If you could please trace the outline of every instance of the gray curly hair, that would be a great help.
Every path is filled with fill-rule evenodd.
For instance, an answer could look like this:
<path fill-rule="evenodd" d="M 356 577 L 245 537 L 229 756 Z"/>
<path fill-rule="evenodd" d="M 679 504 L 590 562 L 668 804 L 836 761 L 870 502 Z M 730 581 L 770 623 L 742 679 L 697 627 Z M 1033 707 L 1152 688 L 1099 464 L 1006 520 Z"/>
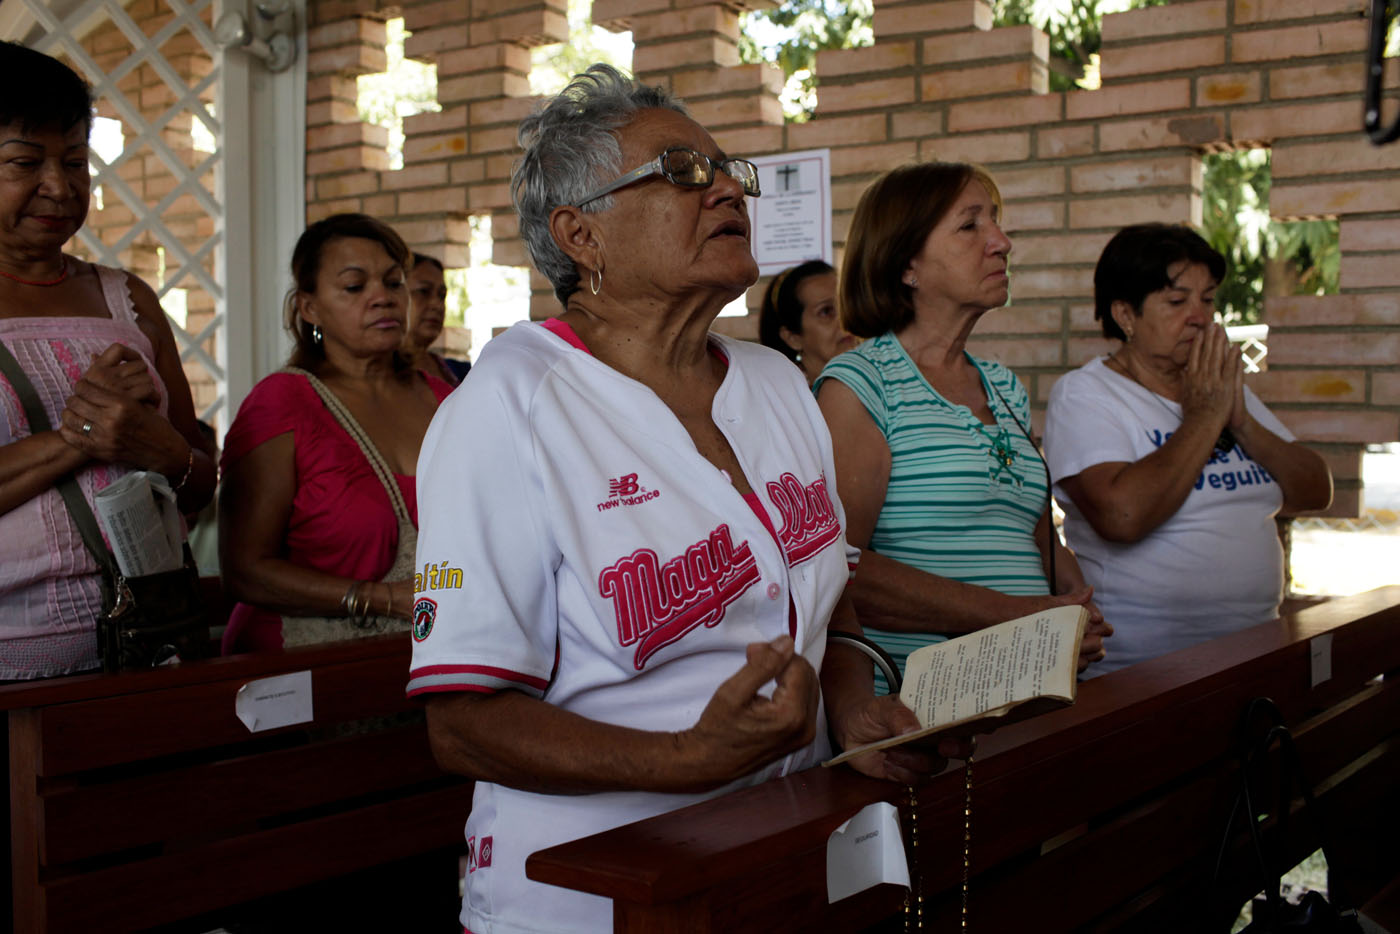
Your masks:
<path fill-rule="evenodd" d="M 622 171 L 620 146 L 615 133 L 643 109 L 662 108 L 689 115 L 683 105 L 662 88 L 645 86 L 611 66 L 596 63 L 577 76 L 555 97 L 521 123 L 517 137 L 524 153 L 512 172 L 511 193 L 521 232 L 537 269 L 549 279 L 561 304 L 580 287 L 581 277 L 573 261 L 553 240 L 549 226 L 550 213 L 558 206 L 572 204 Z M 607 210 L 614 202 L 610 194 L 581 208 L 587 212 Z"/>

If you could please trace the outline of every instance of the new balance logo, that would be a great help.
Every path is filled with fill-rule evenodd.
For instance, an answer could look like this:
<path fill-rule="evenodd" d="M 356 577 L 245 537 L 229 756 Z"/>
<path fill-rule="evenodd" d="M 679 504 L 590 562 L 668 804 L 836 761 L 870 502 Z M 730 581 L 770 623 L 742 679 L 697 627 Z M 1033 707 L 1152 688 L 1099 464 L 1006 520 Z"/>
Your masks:
<path fill-rule="evenodd" d="M 634 473 L 609 480 L 609 498 L 615 498 L 634 495 L 639 491 L 638 475 Z"/>
<path fill-rule="evenodd" d="M 596 505 L 596 509 L 601 512 L 621 506 L 637 505 L 659 497 L 661 491 L 654 489 L 646 489 L 639 484 L 638 474 L 633 473 L 610 479 L 608 499 Z"/>

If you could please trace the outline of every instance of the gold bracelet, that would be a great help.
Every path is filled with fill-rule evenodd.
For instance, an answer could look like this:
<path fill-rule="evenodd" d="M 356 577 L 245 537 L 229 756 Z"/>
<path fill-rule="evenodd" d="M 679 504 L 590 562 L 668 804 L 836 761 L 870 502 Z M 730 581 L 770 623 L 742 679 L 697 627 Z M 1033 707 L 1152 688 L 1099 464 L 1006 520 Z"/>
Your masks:
<path fill-rule="evenodd" d="M 387 605 L 386 607 L 385 616 L 392 618 L 392 586 L 389 584 L 388 589 Z"/>
<path fill-rule="evenodd" d="M 366 598 L 362 590 L 362 585 L 367 582 L 357 580 L 352 586 L 352 593 L 349 600 L 348 613 L 349 617 L 353 620 L 362 620 L 364 616 L 364 610 Z"/>
<path fill-rule="evenodd" d="M 191 476 L 193 467 L 194 449 L 190 444 L 187 459 L 187 463 L 183 474 L 180 479 L 172 488 L 172 492 L 178 494 L 187 483 Z"/>
<path fill-rule="evenodd" d="M 359 585 L 359 581 L 352 581 L 345 591 L 340 604 L 345 616 L 349 617 L 352 613 L 353 599 L 355 593 Z"/>

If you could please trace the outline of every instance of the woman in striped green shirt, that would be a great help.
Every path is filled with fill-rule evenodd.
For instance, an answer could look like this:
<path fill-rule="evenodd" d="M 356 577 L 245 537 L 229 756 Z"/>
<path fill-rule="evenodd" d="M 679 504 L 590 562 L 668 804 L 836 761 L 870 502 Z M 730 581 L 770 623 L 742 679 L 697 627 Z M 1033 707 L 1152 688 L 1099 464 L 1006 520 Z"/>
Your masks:
<path fill-rule="evenodd" d="M 1000 228 L 1001 195 L 983 170 L 964 164 L 930 163 L 897 168 L 873 183 L 858 204 L 848 239 L 840 287 L 842 325 L 856 335 L 873 339 L 831 360 L 814 386 L 834 439 L 837 488 L 847 514 L 849 543 L 864 549 L 852 591 L 864 627 L 901 664 L 913 648 L 1053 606 L 1079 603 L 1090 607 L 1092 621 L 1083 643 L 1080 668 L 1103 656 L 1103 638 L 1112 632 L 1094 605 L 1075 558 L 1051 533 L 1046 472 L 1029 435 L 1029 398 L 1019 380 L 1005 366 L 973 357 L 964 347 L 982 314 L 1007 303 L 1009 240 Z"/>

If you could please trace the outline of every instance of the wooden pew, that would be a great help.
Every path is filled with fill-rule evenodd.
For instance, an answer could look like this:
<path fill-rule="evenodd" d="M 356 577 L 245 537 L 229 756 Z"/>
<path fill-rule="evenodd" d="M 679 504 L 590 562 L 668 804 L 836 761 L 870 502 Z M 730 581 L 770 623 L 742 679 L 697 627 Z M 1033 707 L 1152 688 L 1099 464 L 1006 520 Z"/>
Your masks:
<path fill-rule="evenodd" d="M 372 875 L 365 888 L 380 886 L 373 899 L 403 906 L 404 931 L 456 930 L 456 884 L 463 823 L 470 807 L 471 783 L 443 775 L 432 760 L 421 718 L 404 695 L 411 643 L 403 634 L 289 650 L 285 653 L 217 659 L 148 672 L 85 675 L 0 687 L 0 709 L 8 710 L 14 930 L 35 933 L 133 931 L 194 917 L 222 920 L 210 912 L 413 857 L 424 857 L 418 889 Z M 313 722 L 253 734 L 235 717 L 235 695 L 249 680 L 303 670 L 312 672 Z"/>
<path fill-rule="evenodd" d="M 1237 777 L 1233 754 L 1238 717 L 1251 697 L 1271 696 L 1284 711 L 1323 809 L 1330 819 L 1343 873 L 1358 904 L 1370 898 L 1400 871 L 1400 678 L 1375 676 L 1400 672 L 1400 586 L 1312 606 L 1277 621 L 1083 683 L 1076 705 L 981 738 L 973 766 L 971 928 L 980 931 L 1217 931 L 1260 884 L 1249 872 L 1242 822 L 1228 850 L 1222 882 L 1212 899 L 1211 874 Z M 530 878 L 613 898 L 617 932 L 857 931 L 865 929 L 957 931 L 960 905 L 963 772 L 954 767 L 912 792 L 840 769 L 814 769 L 705 803 L 535 853 L 526 864 Z M 828 906 L 825 885 L 825 845 L 831 832 L 865 805 L 882 799 L 900 804 L 914 892 L 884 885 Z M 1272 824 L 1265 830 L 1295 862 L 1318 846 L 1310 821 L 1293 820 L 1285 841 Z M 1332 678 L 1313 687 L 1308 653 L 1313 638 L 1330 633 Z"/>

